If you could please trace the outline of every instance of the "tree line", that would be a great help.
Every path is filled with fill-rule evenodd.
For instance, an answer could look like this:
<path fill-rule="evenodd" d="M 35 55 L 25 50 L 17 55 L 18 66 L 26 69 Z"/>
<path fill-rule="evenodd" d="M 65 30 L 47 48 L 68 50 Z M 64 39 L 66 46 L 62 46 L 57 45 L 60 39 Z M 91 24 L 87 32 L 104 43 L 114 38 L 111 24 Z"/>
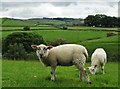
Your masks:
<path fill-rule="evenodd" d="M 84 20 L 84 22 L 85 26 L 89 26 L 102 27 L 120 27 L 120 18 L 118 17 L 113 17 L 101 14 L 98 14 L 94 15 L 88 15 Z"/>

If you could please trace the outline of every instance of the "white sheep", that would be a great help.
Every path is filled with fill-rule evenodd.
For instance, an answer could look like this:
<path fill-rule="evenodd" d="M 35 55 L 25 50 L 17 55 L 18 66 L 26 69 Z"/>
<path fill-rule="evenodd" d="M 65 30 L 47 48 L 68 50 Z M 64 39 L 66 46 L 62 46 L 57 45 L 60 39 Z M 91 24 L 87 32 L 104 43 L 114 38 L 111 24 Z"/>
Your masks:
<path fill-rule="evenodd" d="M 103 48 L 97 48 L 94 52 L 91 57 L 91 67 L 88 67 L 90 72 L 93 74 L 96 74 L 97 73 L 100 66 L 101 66 L 101 67 L 103 74 L 105 74 L 104 69 L 104 67 L 107 61 L 107 55 Z"/>
<path fill-rule="evenodd" d="M 56 77 L 55 72 L 57 65 L 64 66 L 69 66 L 76 65 L 79 70 L 81 70 L 80 75 L 80 79 L 82 80 L 83 75 L 84 77 L 88 83 L 92 83 L 91 82 L 88 75 L 87 74 L 85 70 L 84 65 L 86 61 L 86 59 L 88 56 L 88 54 L 86 48 L 80 45 L 72 44 L 67 44 L 54 47 L 50 46 L 47 46 L 43 44 L 40 45 L 32 45 L 30 46 L 34 49 L 38 49 L 36 51 L 36 53 L 38 57 L 43 63 L 44 64 L 47 66 L 51 66 L 51 80 L 55 80 Z"/>

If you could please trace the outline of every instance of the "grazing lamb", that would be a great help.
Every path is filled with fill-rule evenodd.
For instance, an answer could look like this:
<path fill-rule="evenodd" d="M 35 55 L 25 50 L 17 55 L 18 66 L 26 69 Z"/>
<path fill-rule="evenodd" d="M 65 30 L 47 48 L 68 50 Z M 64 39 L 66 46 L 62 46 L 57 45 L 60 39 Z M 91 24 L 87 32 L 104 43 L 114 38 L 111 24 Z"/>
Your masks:
<path fill-rule="evenodd" d="M 91 67 L 88 67 L 90 72 L 93 74 L 96 74 L 94 73 L 98 72 L 98 69 L 101 65 L 101 67 L 103 74 L 105 73 L 104 70 L 104 65 L 105 65 L 107 61 L 107 57 L 106 53 L 103 48 L 97 48 L 92 55 L 91 60 L 92 64 L 91 62 Z"/>
<path fill-rule="evenodd" d="M 79 70 L 81 71 L 80 74 L 80 79 L 82 80 L 83 75 L 84 77 L 88 83 L 92 83 L 91 82 L 88 75 L 87 74 L 85 70 L 84 65 L 86 61 L 86 59 L 88 56 L 88 54 L 86 48 L 80 45 L 72 44 L 67 44 L 54 47 L 50 46 L 47 46 L 43 44 L 39 45 L 32 45 L 30 46 L 34 49 L 36 49 L 36 53 L 38 57 L 43 63 L 44 64 L 47 66 L 51 66 L 51 80 L 55 80 L 56 77 L 55 72 L 57 65 L 64 66 L 69 66 L 76 65 Z"/>

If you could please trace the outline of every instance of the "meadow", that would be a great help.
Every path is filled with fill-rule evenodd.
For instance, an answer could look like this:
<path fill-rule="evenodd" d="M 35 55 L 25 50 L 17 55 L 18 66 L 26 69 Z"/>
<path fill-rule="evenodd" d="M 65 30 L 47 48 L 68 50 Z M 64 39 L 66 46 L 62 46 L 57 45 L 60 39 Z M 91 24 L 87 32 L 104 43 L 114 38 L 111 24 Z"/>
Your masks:
<path fill-rule="evenodd" d="M 3 38 L 8 36 L 10 34 L 14 32 L 27 32 L 36 33 L 42 36 L 43 36 L 44 40 L 48 41 L 53 40 L 57 38 L 62 38 L 66 39 L 69 43 L 74 43 L 83 41 L 91 39 L 103 38 L 106 37 L 106 32 L 99 32 L 99 33 L 95 31 L 91 32 L 92 31 L 79 31 L 65 30 L 32 30 L 28 31 L 4 31 L 2 32 L 2 36 Z"/>
<path fill-rule="evenodd" d="M 84 45 L 88 50 L 90 56 L 94 50 L 99 47 L 101 47 L 105 49 L 109 56 L 108 55 L 109 60 L 115 60 L 115 61 L 119 58 L 118 49 L 119 42 L 118 41 L 118 35 L 113 36 L 109 37 L 107 37 L 107 33 L 110 31 L 95 31 L 87 30 L 85 31 L 81 30 L 83 31 L 79 30 L 81 31 L 77 30 L 37 30 L 23 31 L 19 30 L 21 31 L 3 31 L 2 34 L 2 38 L 4 39 L 10 34 L 16 32 L 24 32 L 33 33 L 41 35 L 46 42 L 55 41 L 53 40 L 61 38 L 64 39 L 69 43 L 80 44 Z M 115 33 L 119 34 L 116 32 L 115 32 Z M 116 52 L 113 52 L 114 51 Z"/>
<path fill-rule="evenodd" d="M 53 24 L 57 25 L 66 23 L 64 21 L 60 21 L 54 20 L 52 22 L 47 20 L 41 21 L 43 20 L 39 20 L 40 21 L 41 25 L 37 26 L 34 25 L 34 21 L 36 23 L 38 20 L 32 20 L 26 21 L 9 19 L 8 21 L 4 23 L 3 27 L 0 28 L 0 30 L 2 33 L 2 39 L 4 39 L 10 34 L 16 32 L 22 32 L 33 33 L 41 35 L 46 42 L 52 41 L 56 39 L 61 38 L 66 39 L 68 43 L 82 44 L 83 45 L 88 49 L 89 57 L 85 66 L 86 68 L 91 65 L 90 64 L 90 58 L 92 53 L 96 48 L 101 47 L 105 49 L 108 55 L 108 62 L 105 67 L 105 70 L 106 74 L 104 75 L 101 74 L 101 70 L 97 75 L 94 76 L 90 74 L 88 70 L 87 71 L 92 81 L 92 85 L 87 84 L 85 80 L 82 81 L 84 82 L 80 82 L 79 77 L 79 73 L 78 69 L 74 66 L 67 67 L 63 67 L 59 66 L 57 69 L 57 80 L 53 82 L 54 81 L 50 81 L 50 67 L 47 68 L 40 63 L 40 62 L 35 60 L 35 61 L 14 60 L 4 59 L 2 61 L 2 87 L 118 87 L 118 62 L 117 62 L 120 56 L 119 52 L 118 51 L 119 44 L 118 39 L 118 32 L 117 28 L 103 28 L 97 27 L 77 26 L 70 26 L 69 25 L 68 30 L 63 30 L 56 27 L 51 24 Z M 31 26 L 31 30 L 27 31 L 23 31 L 23 27 L 27 25 Z M 107 37 L 107 33 L 109 33 L 110 32 L 117 34 L 114 36 Z"/>
<path fill-rule="evenodd" d="M 118 63 L 116 62 L 108 62 L 105 67 L 105 72 L 107 73 L 103 75 L 101 71 L 101 70 L 95 75 L 91 75 L 87 69 L 88 75 L 89 75 L 92 82 L 92 84 L 87 84 L 85 80 L 83 79 L 82 83 L 79 79 L 79 71 L 75 66 L 65 67 L 58 66 L 56 71 L 57 77 L 56 81 L 50 81 L 50 67 L 46 67 L 38 61 L 17 61 L 7 60 L 3 60 L 2 63 L 2 86 L 5 87 L 118 87 Z M 86 69 L 89 65 L 90 67 L 90 63 L 87 63 L 86 65 Z"/>

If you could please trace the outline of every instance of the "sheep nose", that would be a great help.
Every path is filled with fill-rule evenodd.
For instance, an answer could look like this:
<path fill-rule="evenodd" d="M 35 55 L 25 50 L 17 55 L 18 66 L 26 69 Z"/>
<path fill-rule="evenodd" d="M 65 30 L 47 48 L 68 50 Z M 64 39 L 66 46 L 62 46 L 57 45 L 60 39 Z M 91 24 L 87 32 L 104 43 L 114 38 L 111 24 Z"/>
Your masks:
<path fill-rule="evenodd" d="M 43 56 L 43 54 L 40 54 L 41 59 Z"/>

